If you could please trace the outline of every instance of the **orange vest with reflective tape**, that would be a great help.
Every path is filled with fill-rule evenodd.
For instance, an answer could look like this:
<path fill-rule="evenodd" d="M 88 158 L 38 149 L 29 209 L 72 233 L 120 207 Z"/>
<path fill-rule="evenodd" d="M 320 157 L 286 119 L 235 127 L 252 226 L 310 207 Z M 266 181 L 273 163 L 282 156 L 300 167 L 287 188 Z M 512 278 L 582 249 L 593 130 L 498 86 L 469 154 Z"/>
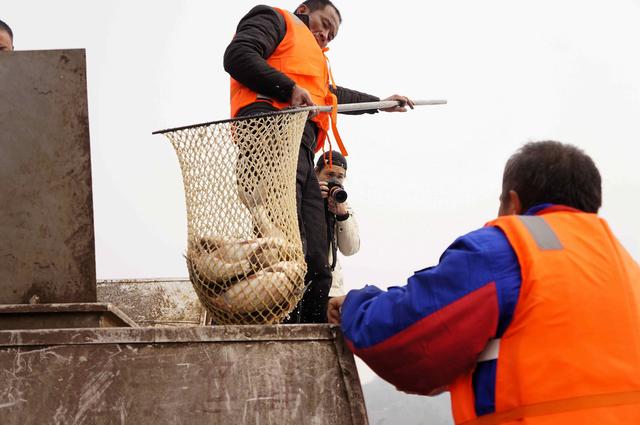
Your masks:
<path fill-rule="evenodd" d="M 501 228 L 516 253 L 521 268 L 522 280 L 519 297 L 512 321 L 499 341 L 495 391 L 495 413 L 476 418 L 471 371 L 450 386 L 455 424 L 533 424 L 537 425 L 576 424 L 640 424 L 640 268 L 615 238 L 605 221 L 594 214 L 562 211 L 532 216 L 504 216 L 487 224 Z"/>
<path fill-rule="evenodd" d="M 317 105 L 325 105 L 329 106 L 337 104 L 337 100 L 329 89 L 329 71 L 325 55 L 308 27 L 298 18 L 294 14 L 281 9 L 273 8 L 283 16 L 286 26 L 286 34 L 271 56 L 266 60 L 269 65 L 285 74 L 298 85 L 308 90 L 312 100 Z M 290 106 L 290 104 L 264 97 L 231 78 L 231 114 L 234 118 L 240 109 L 257 101 L 266 101 L 279 109 Z M 330 127 L 330 113 L 320 113 L 312 119 L 318 126 L 319 130 L 316 147 L 317 152 L 323 145 Z"/>

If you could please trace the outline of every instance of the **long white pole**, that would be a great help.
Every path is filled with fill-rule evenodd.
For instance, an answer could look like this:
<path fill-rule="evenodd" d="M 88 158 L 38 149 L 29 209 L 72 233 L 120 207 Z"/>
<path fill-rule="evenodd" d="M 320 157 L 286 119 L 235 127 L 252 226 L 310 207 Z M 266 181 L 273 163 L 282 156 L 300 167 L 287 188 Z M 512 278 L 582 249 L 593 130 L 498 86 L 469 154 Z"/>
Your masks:
<path fill-rule="evenodd" d="M 384 109 L 399 106 L 402 102 L 395 100 L 387 100 L 383 101 L 342 104 L 337 104 L 337 112 L 351 112 L 369 110 Z M 292 108 L 293 111 L 306 111 L 329 112 L 332 110 L 332 106 L 313 106 L 309 107 Z M 438 105 L 447 104 L 447 100 L 438 99 L 436 100 L 418 100 L 412 102 L 417 106 L 430 105 Z"/>
<path fill-rule="evenodd" d="M 402 102 L 395 100 L 388 100 L 384 101 L 343 104 L 338 104 L 337 109 L 338 112 L 348 112 L 383 109 L 399 106 Z M 304 107 L 285 109 L 274 113 L 287 113 L 308 111 L 319 112 L 330 112 L 333 108 L 330 106 L 312 106 L 308 107 Z M 151 134 L 163 134 L 168 132 L 203 126 L 228 121 L 233 121 L 239 119 L 246 119 L 252 117 L 248 116 L 242 118 L 238 118 L 227 120 L 204 123 L 169 129 L 156 131 Z M 447 104 L 447 100 L 417 100 L 412 102 L 417 106 L 428 105 L 438 105 Z"/>

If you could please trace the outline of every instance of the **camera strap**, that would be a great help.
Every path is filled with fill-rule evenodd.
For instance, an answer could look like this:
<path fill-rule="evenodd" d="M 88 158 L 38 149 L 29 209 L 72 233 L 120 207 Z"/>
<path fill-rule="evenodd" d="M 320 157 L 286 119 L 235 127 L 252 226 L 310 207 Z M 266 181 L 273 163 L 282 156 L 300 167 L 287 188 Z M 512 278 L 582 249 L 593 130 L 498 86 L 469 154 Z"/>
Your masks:
<path fill-rule="evenodd" d="M 330 212 L 326 208 L 327 201 L 325 199 L 325 213 L 327 229 L 327 234 L 329 242 L 329 247 L 331 251 L 332 256 L 332 260 L 330 266 L 330 270 L 333 272 L 335 268 L 337 260 L 337 242 L 336 238 L 335 231 L 336 220 L 335 215 Z"/>

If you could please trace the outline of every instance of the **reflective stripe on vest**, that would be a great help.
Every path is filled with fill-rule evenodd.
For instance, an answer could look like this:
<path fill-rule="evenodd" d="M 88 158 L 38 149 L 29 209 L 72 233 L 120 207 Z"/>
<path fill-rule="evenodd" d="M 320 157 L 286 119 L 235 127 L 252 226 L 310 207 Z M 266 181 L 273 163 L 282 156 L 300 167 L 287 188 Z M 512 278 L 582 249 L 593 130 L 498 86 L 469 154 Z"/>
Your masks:
<path fill-rule="evenodd" d="M 275 50 L 266 61 L 269 65 L 285 74 L 298 85 L 306 89 L 316 105 L 332 106 L 336 103 L 335 96 L 329 91 L 329 68 L 323 51 L 306 25 L 292 13 L 278 8 L 273 8 L 284 17 L 286 29 L 285 35 Z M 287 102 L 280 102 L 257 93 L 232 78 L 231 79 L 230 96 L 231 114 L 234 118 L 241 109 L 257 101 L 266 101 L 280 110 L 291 105 Z M 319 131 L 316 147 L 316 151 L 323 147 L 330 128 L 330 113 L 325 112 L 317 114 L 312 120 L 318 125 Z"/>
<path fill-rule="evenodd" d="M 503 424 L 525 419 L 527 424 L 640 423 L 640 268 L 619 243 L 605 222 L 594 214 L 560 211 L 534 216 L 515 216 L 501 217 L 487 225 L 498 227 L 504 232 L 518 259 L 522 275 L 520 294 L 512 320 L 500 339 L 490 341 L 477 361 L 496 360 L 495 413 L 476 418 L 472 370 L 459 378 L 450 386 L 455 422 L 459 424 Z"/>
<path fill-rule="evenodd" d="M 523 223 L 535 241 L 539 249 L 544 250 L 555 250 L 562 249 L 562 245 L 554 232 L 542 217 L 538 216 L 517 216 L 519 220 Z"/>

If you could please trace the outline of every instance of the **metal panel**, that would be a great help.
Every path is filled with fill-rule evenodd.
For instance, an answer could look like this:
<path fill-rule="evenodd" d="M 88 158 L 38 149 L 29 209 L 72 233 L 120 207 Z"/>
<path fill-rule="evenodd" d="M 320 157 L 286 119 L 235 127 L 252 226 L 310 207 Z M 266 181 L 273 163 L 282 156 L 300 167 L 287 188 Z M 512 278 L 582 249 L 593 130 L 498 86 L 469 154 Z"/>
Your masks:
<path fill-rule="evenodd" d="M 71 328 L 123 327 L 136 327 L 138 325 L 116 307 L 110 304 L 96 303 L 71 303 L 69 304 L 40 304 L 30 305 L 26 304 L 8 305 L 0 305 L 0 330 L 52 329 Z"/>
<path fill-rule="evenodd" d="M 0 331 L 0 423 L 41 424 L 44 420 L 54 423 L 94 424 L 279 424 L 366 424 L 367 420 L 363 397 L 353 357 L 345 345 L 338 327 L 326 325 L 279 325 L 275 326 L 245 326 L 166 328 L 136 328 L 32 331 Z"/>
<path fill-rule="evenodd" d="M 206 324 L 206 311 L 199 300 L 190 281 L 186 279 L 144 279 L 122 280 L 99 280 L 97 286 L 97 295 L 100 302 L 112 303 L 125 313 L 141 326 L 194 326 Z"/>
<path fill-rule="evenodd" d="M 41 302 L 96 302 L 95 265 L 90 156 L 84 50 L 62 50 L 58 51 L 30 51 L 3 53 L 0 62 L 0 238 L 0 304 L 26 303 L 32 296 L 38 295 Z"/>

